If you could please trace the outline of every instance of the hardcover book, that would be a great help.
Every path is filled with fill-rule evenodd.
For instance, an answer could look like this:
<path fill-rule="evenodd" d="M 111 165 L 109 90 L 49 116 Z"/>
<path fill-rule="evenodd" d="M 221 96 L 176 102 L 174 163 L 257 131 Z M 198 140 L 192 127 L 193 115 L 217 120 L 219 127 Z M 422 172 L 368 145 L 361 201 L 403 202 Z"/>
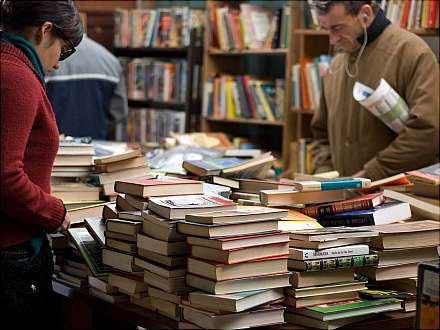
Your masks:
<path fill-rule="evenodd" d="M 236 204 L 230 200 L 217 195 L 190 195 L 186 196 L 174 196 L 158 198 L 150 198 L 149 203 L 149 208 L 154 212 L 168 219 L 185 219 L 186 215 L 191 213 L 206 212 L 221 210 L 230 210 L 236 208 Z"/>

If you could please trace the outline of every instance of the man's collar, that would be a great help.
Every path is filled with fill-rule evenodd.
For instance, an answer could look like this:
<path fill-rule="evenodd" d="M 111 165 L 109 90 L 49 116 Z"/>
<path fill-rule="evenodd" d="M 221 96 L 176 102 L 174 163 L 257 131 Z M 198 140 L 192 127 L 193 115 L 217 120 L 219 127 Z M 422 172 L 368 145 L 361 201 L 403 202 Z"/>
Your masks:
<path fill-rule="evenodd" d="M 380 34 L 384 31 L 387 26 L 391 24 L 391 23 L 387 18 L 384 13 L 382 9 L 379 9 L 379 10 L 370 26 L 367 29 L 367 45 L 368 45 L 380 36 Z M 364 40 L 364 33 L 362 33 L 362 35 L 357 39 L 360 44 L 363 44 Z"/>

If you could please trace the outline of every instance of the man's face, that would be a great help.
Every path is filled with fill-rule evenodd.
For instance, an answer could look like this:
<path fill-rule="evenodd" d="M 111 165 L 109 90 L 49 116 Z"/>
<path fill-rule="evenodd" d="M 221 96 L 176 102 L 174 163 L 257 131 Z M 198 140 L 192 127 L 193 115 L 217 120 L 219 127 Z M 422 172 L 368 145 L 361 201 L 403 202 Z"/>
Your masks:
<path fill-rule="evenodd" d="M 343 4 L 334 4 L 328 14 L 318 16 L 320 27 L 329 32 L 329 36 L 330 44 L 334 46 L 336 51 L 341 51 L 350 53 L 356 51 L 360 46 L 357 38 L 362 34 L 363 28 L 357 16 L 353 16 L 346 12 L 346 10 Z"/>

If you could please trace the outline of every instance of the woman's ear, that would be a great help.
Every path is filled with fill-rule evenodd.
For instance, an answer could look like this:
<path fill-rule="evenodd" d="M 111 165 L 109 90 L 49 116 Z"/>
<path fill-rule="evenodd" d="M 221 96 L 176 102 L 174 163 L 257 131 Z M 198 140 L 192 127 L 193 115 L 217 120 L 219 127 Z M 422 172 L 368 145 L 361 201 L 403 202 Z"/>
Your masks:
<path fill-rule="evenodd" d="M 51 38 L 52 37 L 51 32 L 53 28 L 53 23 L 46 21 L 36 29 L 35 36 L 35 40 L 37 45 L 41 44 L 41 43 L 49 41 Z"/>

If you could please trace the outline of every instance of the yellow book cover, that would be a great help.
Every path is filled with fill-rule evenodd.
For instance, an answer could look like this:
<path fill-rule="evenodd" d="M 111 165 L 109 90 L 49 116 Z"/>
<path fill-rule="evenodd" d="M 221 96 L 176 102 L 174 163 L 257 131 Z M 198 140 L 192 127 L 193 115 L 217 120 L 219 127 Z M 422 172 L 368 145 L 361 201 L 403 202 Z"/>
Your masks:
<path fill-rule="evenodd" d="M 228 46 L 226 42 L 226 28 L 223 23 L 223 14 L 228 12 L 228 8 L 226 7 L 222 7 L 220 8 L 216 8 L 216 25 L 218 38 L 220 49 L 224 50 L 228 50 Z"/>
<path fill-rule="evenodd" d="M 429 8 L 429 1 L 425 0 L 424 2 L 423 0 L 422 17 L 421 24 L 421 28 L 425 29 L 428 28 L 428 24 Z"/>
<path fill-rule="evenodd" d="M 313 170 L 312 159 L 313 161 L 312 152 L 312 147 L 313 147 L 312 143 L 308 143 L 306 146 L 306 170 L 307 174 L 313 174 Z"/>
<path fill-rule="evenodd" d="M 257 95 L 263 107 L 266 117 L 267 120 L 271 121 L 275 121 L 275 119 L 263 91 L 261 87 L 261 84 L 262 82 L 258 80 L 256 80 L 256 89 Z"/>
<path fill-rule="evenodd" d="M 226 83 L 226 110 L 227 115 L 225 116 L 229 119 L 232 119 L 237 118 L 234 100 L 233 99 L 233 83 L 232 79 L 228 76 Z"/>

